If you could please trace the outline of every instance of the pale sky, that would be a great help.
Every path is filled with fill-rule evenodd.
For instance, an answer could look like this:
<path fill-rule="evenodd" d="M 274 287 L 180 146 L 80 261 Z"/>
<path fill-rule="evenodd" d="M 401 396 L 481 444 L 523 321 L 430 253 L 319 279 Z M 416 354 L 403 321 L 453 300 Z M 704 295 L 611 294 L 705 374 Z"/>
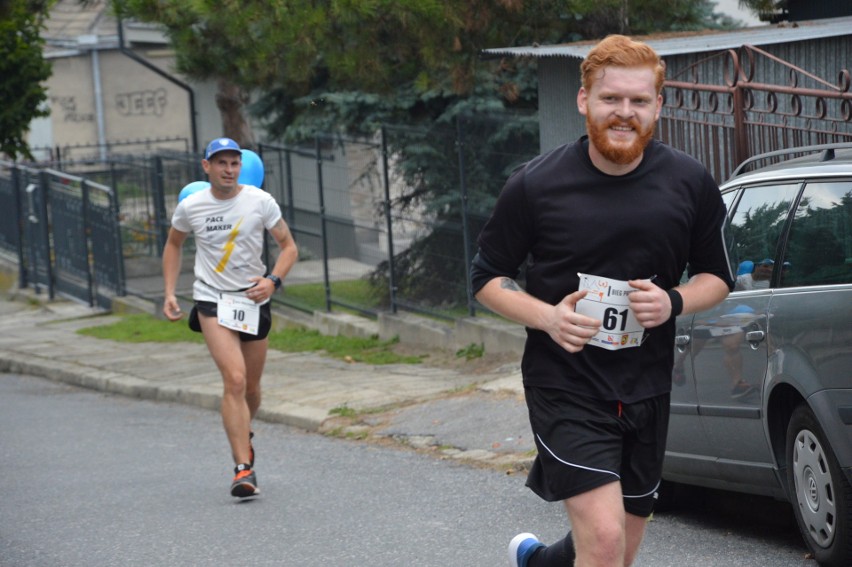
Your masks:
<path fill-rule="evenodd" d="M 743 22 L 748 26 L 766 25 L 762 22 L 748 10 L 744 10 L 739 8 L 738 0 L 715 0 L 716 4 L 715 11 L 723 13 L 728 15 Z"/>

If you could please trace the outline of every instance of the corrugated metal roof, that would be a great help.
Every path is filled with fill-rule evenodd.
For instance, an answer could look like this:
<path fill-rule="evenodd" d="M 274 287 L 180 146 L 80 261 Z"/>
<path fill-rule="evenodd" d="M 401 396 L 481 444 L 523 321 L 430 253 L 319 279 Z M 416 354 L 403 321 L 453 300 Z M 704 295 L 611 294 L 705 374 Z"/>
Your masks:
<path fill-rule="evenodd" d="M 93 35 L 116 34 L 116 19 L 109 13 L 107 1 L 101 0 L 91 0 L 85 4 L 75 0 L 59 0 L 50 10 L 48 18 L 45 22 L 45 28 L 41 35 L 48 41 L 76 40 L 80 36 Z"/>
<path fill-rule="evenodd" d="M 78 54 L 80 49 L 91 49 L 117 46 L 117 21 L 111 14 L 107 0 L 91 0 L 85 4 L 75 0 L 59 0 L 51 9 L 41 34 L 45 40 L 44 57 L 48 59 Z"/>
<path fill-rule="evenodd" d="M 633 37 L 643 41 L 655 49 L 660 56 L 676 55 L 690 53 L 719 51 L 749 45 L 759 46 L 823 38 L 835 36 L 852 35 L 852 17 L 844 17 L 746 28 L 734 31 L 712 31 L 675 34 L 661 34 Z M 482 51 L 483 56 L 500 57 L 508 56 L 541 58 L 548 57 L 562 57 L 583 59 L 598 41 L 585 41 L 559 45 L 514 47 L 486 49 Z"/>

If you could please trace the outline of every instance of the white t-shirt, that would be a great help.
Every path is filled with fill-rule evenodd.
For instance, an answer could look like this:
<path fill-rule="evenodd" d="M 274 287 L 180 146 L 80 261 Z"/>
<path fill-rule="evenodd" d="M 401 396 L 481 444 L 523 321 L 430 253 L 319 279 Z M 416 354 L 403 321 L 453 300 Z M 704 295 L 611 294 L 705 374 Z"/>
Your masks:
<path fill-rule="evenodd" d="M 218 301 L 218 291 L 235 291 L 245 289 L 253 285 L 248 278 L 265 275 L 266 268 L 261 259 L 264 240 L 264 230 L 272 229 L 282 217 L 280 208 L 272 196 L 257 187 L 244 184 L 236 197 L 224 200 L 216 199 L 209 188 L 192 194 L 178 204 L 172 218 L 172 227 L 182 232 L 194 234 L 196 245 L 194 273 L 196 280 L 193 287 L 193 298 L 197 301 Z"/>
<path fill-rule="evenodd" d="M 743 290 L 764 289 L 769 289 L 769 279 L 757 280 L 753 279 L 753 274 L 744 274 L 736 277 L 735 291 Z"/>

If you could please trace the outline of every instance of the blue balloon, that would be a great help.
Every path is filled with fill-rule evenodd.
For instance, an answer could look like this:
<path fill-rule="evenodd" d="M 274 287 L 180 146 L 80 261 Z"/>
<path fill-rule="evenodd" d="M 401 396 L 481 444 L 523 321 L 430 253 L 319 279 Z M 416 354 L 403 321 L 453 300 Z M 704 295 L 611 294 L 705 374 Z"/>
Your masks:
<path fill-rule="evenodd" d="M 264 179 L 264 166 L 262 160 L 255 152 L 246 149 L 242 149 L 242 165 L 240 175 L 237 183 L 261 187 Z"/>
<path fill-rule="evenodd" d="M 210 187 L 210 183 L 203 181 L 196 181 L 186 185 L 180 192 L 178 198 L 178 203 L 179 203 L 188 196 L 199 191 L 205 190 Z"/>
<path fill-rule="evenodd" d="M 746 305 L 739 304 L 729 311 L 730 314 L 749 314 L 756 313 L 754 309 Z"/>

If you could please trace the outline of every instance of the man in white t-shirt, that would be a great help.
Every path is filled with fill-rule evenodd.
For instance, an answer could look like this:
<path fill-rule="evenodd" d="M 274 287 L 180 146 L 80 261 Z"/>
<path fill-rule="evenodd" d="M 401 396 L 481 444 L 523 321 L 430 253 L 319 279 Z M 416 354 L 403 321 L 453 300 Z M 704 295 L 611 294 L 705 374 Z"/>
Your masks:
<path fill-rule="evenodd" d="M 755 265 L 755 268 L 752 274 L 752 283 L 753 289 L 768 289 L 771 276 L 773 270 L 774 262 L 771 258 L 766 258 Z"/>
<path fill-rule="evenodd" d="M 223 378 L 222 418 L 236 467 L 231 487 L 231 495 L 241 498 L 259 494 L 255 473 L 251 423 L 259 407 L 261 399 L 260 382 L 266 359 L 271 318 L 269 300 L 298 258 L 297 247 L 273 197 L 259 188 L 238 183 L 242 162 L 240 145 L 228 138 L 219 138 L 208 144 L 202 164 L 210 183 L 210 188 L 191 194 L 179 202 L 175 210 L 162 261 L 165 293 L 162 313 L 171 321 L 180 320 L 182 315 L 175 293 L 181 262 L 182 246 L 190 232 L 194 234 L 196 246 L 193 293 L 195 304 L 190 315 L 190 328 L 203 333 L 207 346 Z M 268 231 L 279 245 L 279 254 L 271 270 L 267 271 L 262 259 L 264 231 Z"/>

